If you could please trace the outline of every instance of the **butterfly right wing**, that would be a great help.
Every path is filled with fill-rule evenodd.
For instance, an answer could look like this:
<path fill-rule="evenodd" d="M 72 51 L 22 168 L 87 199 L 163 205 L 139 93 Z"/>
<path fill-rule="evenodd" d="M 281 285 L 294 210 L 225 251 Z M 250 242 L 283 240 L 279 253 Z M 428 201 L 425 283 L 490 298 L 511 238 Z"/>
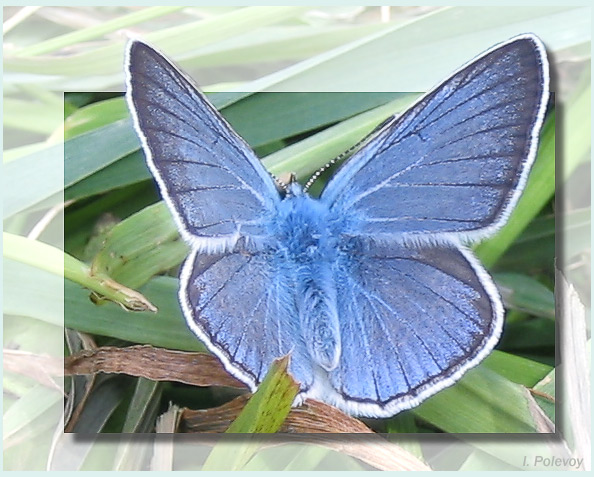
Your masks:
<path fill-rule="evenodd" d="M 284 273 L 283 267 L 267 252 L 233 252 L 221 254 L 200 255 L 194 250 L 187 259 L 181 272 L 180 301 L 189 326 L 194 332 L 223 363 L 228 371 L 254 390 L 264 377 L 273 361 L 290 353 L 289 371 L 299 384 L 303 393 L 312 385 L 313 377 L 312 365 L 299 326 L 294 294 L 294 286 L 288 273 Z"/>
<path fill-rule="evenodd" d="M 502 328 L 504 311 L 495 286 L 487 273 L 469 251 L 455 247 L 414 247 L 373 244 L 364 252 L 345 256 L 335 264 L 334 275 L 339 291 L 337 300 L 342 348 L 339 364 L 325 379 L 318 377 L 306 397 L 325 400 L 351 414 L 372 417 L 387 417 L 415 406 L 432 395 L 457 381 L 464 372 L 478 364 L 492 349 L 498 340 Z"/>
<path fill-rule="evenodd" d="M 231 249 L 241 236 L 254 243 L 267 238 L 267 220 L 275 214 L 280 198 L 272 179 L 248 145 L 238 136 L 205 97 L 184 74 L 154 49 L 139 41 L 130 41 L 127 52 L 127 97 L 137 131 L 141 139 L 149 166 L 160 187 L 162 195 L 173 213 L 183 238 L 195 247 L 207 252 Z"/>
<path fill-rule="evenodd" d="M 429 242 L 471 240 L 480 239 L 490 235 L 504 224 L 521 193 L 536 155 L 539 134 L 548 100 L 548 69 L 545 48 L 534 35 L 521 35 L 490 50 L 458 71 L 422 98 L 408 110 L 388 123 L 343 165 L 328 183 L 321 196 L 337 217 L 348 216 L 352 218 L 348 234 L 369 237 L 389 242 L 407 240 Z"/>

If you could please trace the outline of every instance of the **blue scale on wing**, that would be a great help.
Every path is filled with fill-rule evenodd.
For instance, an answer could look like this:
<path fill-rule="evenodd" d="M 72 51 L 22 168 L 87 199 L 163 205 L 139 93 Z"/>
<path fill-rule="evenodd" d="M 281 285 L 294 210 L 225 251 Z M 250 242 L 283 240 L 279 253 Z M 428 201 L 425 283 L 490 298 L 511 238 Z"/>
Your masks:
<path fill-rule="evenodd" d="M 219 237 L 232 236 L 240 230 L 243 235 L 262 236 L 266 234 L 264 223 L 273 215 L 280 199 L 273 182 L 251 149 L 229 126 L 191 82 L 163 57 L 142 43 L 134 43 L 130 52 L 131 96 L 137 115 L 137 122 L 150 153 L 149 161 L 159 182 L 163 196 L 168 199 L 189 234 L 198 237 Z"/>
<path fill-rule="evenodd" d="M 290 372 L 301 385 L 302 390 L 308 390 L 313 378 L 312 366 L 299 328 L 291 275 L 282 272 L 268 253 L 247 254 L 243 251 L 221 255 L 192 255 L 187 266 L 191 271 L 186 286 L 182 291 L 182 297 L 191 311 L 193 321 L 222 355 L 225 362 L 239 368 L 255 383 L 261 382 L 274 359 L 291 353 Z"/>
<path fill-rule="evenodd" d="M 339 366 L 329 374 L 332 384 L 345 399 L 385 403 L 401 396 L 409 396 L 455 372 L 459 363 L 464 363 L 480 349 L 495 326 L 495 315 L 489 295 L 464 255 L 456 248 L 423 248 L 395 247 L 385 248 L 372 246 L 370 250 L 360 254 L 355 260 L 347 260 L 337 266 L 336 277 L 339 289 L 338 305 L 341 321 L 342 354 Z"/>
<path fill-rule="evenodd" d="M 460 71 L 402 115 L 389 122 L 377 136 L 352 157 L 330 181 L 321 197 L 337 215 L 349 212 L 359 219 L 354 222 L 353 234 L 376 236 L 414 235 L 479 231 L 499 221 L 511 201 L 533 143 L 531 124 L 542 106 L 543 72 L 531 41 L 526 41 L 498 49 Z"/>

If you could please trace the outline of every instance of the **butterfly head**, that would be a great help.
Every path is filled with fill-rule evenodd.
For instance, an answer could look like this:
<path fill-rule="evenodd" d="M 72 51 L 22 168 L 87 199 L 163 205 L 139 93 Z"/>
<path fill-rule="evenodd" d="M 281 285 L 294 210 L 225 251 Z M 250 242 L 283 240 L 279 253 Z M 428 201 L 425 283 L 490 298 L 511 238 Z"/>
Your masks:
<path fill-rule="evenodd" d="M 291 178 L 290 182 L 286 185 L 286 198 L 297 197 L 303 196 L 305 193 L 303 187 L 298 183 L 294 174 L 291 174 Z"/>

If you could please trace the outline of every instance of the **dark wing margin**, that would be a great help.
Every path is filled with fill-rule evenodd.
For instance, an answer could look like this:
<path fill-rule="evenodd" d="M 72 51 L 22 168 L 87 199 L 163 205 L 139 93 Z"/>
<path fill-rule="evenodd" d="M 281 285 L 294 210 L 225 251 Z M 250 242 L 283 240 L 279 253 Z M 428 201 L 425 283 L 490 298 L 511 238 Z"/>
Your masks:
<path fill-rule="evenodd" d="M 493 48 L 459 70 L 433 90 L 418 100 L 409 110 L 395 118 L 348 160 L 329 182 L 321 197 L 338 215 L 347 214 L 353 217 L 353 235 L 381 237 L 386 241 L 396 236 L 421 238 L 430 235 L 434 238 L 451 236 L 471 240 L 489 236 L 504 224 L 524 187 L 537 151 L 538 139 L 548 101 L 549 79 L 546 52 L 540 40 L 532 35 L 521 35 Z"/>
<path fill-rule="evenodd" d="M 232 129 L 206 98 L 188 78 L 163 56 L 151 47 L 139 41 L 132 41 L 128 44 L 126 60 L 127 82 L 127 98 L 137 132 L 140 137 L 148 164 L 177 222 L 182 234 L 187 241 L 206 251 L 228 249 L 242 236 L 255 241 L 266 235 L 265 225 L 267 218 L 274 214 L 280 198 L 271 178 L 251 149 Z"/>

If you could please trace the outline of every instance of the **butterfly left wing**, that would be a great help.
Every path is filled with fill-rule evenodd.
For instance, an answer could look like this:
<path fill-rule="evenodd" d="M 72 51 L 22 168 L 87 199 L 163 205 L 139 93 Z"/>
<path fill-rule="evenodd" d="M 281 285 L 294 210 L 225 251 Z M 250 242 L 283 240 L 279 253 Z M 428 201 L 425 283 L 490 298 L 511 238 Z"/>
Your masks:
<path fill-rule="evenodd" d="M 267 238 L 266 224 L 275 213 L 280 197 L 271 178 L 249 146 L 237 135 L 192 82 L 161 54 L 142 42 L 131 41 L 127 51 L 127 97 L 137 131 L 141 139 L 150 169 L 158 183 L 163 197 L 174 215 L 182 236 L 195 247 L 208 252 L 230 249 L 243 236 L 251 245 Z"/>
<path fill-rule="evenodd" d="M 263 379 L 274 359 L 290 354 L 289 372 L 300 384 L 302 392 L 307 392 L 313 380 L 312 367 L 298 324 L 293 285 L 288 274 L 265 252 L 230 252 L 219 254 L 200 255 L 194 249 L 183 266 L 180 281 L 180 301 L 189 326 L 192 330 L 224 364 L 227 370 L 254 390 Z"/>
<path fill-rule="evenodd" d="M 345 258 L 335 265 L 334 275 L 337 284 L 342 350 L 339 365 L 324 379 L 319 377 L 306 397 L 322 399 L 352 414 L 374 417 L 387 417 L 415 406 L 438 391 L 454 383 L 464 372 L 477 364 L 489 353 L 498 340 L 503 322 L 503 309 L 495 285 L 471 253 L 455 247 L 417 247 L 373 245 L 363 253 Z"/>

